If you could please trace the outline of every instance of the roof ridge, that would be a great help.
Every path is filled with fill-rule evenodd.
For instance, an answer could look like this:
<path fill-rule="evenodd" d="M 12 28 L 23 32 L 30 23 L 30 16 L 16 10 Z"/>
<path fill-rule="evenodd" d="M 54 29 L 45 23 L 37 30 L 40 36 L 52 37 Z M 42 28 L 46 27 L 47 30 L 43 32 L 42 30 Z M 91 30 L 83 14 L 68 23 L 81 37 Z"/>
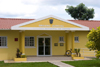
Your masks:
<path fill-rule="evenodd" d="M 34 20 L 36 19 L 32 19 L 22 18 L 0 18 L 0 19 L 11 20 Z"/>

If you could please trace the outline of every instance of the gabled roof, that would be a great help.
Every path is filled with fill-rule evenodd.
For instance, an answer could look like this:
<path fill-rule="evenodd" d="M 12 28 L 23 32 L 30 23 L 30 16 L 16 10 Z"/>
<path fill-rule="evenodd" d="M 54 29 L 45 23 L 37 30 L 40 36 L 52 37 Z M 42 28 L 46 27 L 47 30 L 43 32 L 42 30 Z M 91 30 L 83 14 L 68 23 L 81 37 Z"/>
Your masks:
<path fill-rule="evenodd" d="M 16 25 L 12 26 L 11 29 L 14 30 L 89 30 L 89 27 L 87 27 L 83 25 L 82 25 L 69 21 L 66 20 L 52 15 L 50 15 L 48 16 L 34 20 L 27 22 Z M 47 28 L 43 27 L 45 28 L 41 27 L 43 28 L 39 27 L 20 27 L 22 26 L 33 23 L 43 20 L 47 19 L 48 18 L 55 18 L 56 19 L 64 22 L 67 23 L 80 27 L 81 28 L 71 28 L 73 27 L 67 28 L 58 28 L 60 27 L 53 28 L 51 27 L 52 28 Z"/>
<path fill-rule="evenodd" d="M 0 29 L 11 29 L 11 25 L 12 26 L 23 23 L 28 21 L 35 20 L 33 19 L 27 19 L 15 18 L 0 18 Z"/>
<path fill-rule="evenodd" d="M 1 30 L 5 30 L 5 29 L 11 29 L 12 26 L 17 25 L 22 23 L 29 22 L 29 21 L 33 21 L 34 19 L 21 19 L 21 18 L 0 18 L 0 28 Z M 79 24 L 79 25 L 83 25 L 89 27 L 89 29 L 92 29 L 93 27 L 95 29 L 100 26 L 100 21 L 96 21 L 96 20 L 68 20 L 69 21 Z M 66 20 L 67 21 L 67 20 Z"/>

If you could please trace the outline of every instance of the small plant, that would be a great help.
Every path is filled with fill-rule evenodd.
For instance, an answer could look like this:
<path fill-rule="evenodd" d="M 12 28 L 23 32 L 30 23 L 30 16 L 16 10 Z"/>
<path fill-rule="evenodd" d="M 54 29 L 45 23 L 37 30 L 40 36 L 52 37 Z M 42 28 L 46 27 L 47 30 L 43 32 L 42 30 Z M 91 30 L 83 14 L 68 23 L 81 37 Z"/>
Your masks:
<path fill-rule="evenodd" d="M 20 52 L 20 51 L 17 47 L 17 51 L 16 56 L 17 58 L 21 58 L 22 52 Z"/>
<path fill-rule="evenodd" d="M 21 58 L 26 58 L 26 55 L 21 55 Z"/>
<path fill-rule="evenodd" d="M 100 56 L 100 51 L 97 51 L 96 57 L 99 58 Z"/>
<path fill-rule="evenodd" d="M 81 57 L 80 50 L 81 49 L 74 49 L 75 52 L 77 57 Z"/>

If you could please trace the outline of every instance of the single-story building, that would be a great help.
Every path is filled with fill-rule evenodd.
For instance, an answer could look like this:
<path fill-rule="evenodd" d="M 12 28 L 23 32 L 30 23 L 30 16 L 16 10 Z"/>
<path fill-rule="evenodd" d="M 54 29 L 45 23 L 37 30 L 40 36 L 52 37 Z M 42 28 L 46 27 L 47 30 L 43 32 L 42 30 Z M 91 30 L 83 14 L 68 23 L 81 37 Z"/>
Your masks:
<path fill-rule="evenodd" d="M 4 60 L 13 59 L 17 56 L 16 55 L 17 48 L 19 48 L 21 52 L 27 56 L 58 56 L 65 55 L 65 52 L 68 50 L 72 49 L 72 53 L 74 49 L 74 48 L 78 48 L 83 49 L 81 48 L 87 49 L 85 45 L 88 40 L 87 37 L 87 35 L 92 28 L 95 28 L 100 26 L 100 21 L 96 21 L 90 20 L 92 21 L 82 20 L 67 20 L 54 16 L 50 15 L 39 19 L 27 19 L 9 18 L 0 18 L 0 60 Z"/>

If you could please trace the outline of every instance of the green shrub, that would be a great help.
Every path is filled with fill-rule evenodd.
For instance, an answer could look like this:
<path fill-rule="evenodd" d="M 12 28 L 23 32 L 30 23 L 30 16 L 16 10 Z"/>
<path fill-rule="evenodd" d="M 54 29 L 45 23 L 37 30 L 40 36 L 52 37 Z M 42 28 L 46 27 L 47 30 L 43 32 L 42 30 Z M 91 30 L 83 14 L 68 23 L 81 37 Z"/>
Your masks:
<path fill-rule="evenodd" d="M 75 52 L 77 57 L 81 57 L 80 50 L 81 49 L 74 49 Z"/>
<path fill-rule="evenodd" d="M 26 55 L 21 55 L 21 58 L 26 58 Z"/>
<path fill-rule="evenodd" d="M 97 51 L 96 57 L 99 58 L 100 56 L 100 51 Z"/>

